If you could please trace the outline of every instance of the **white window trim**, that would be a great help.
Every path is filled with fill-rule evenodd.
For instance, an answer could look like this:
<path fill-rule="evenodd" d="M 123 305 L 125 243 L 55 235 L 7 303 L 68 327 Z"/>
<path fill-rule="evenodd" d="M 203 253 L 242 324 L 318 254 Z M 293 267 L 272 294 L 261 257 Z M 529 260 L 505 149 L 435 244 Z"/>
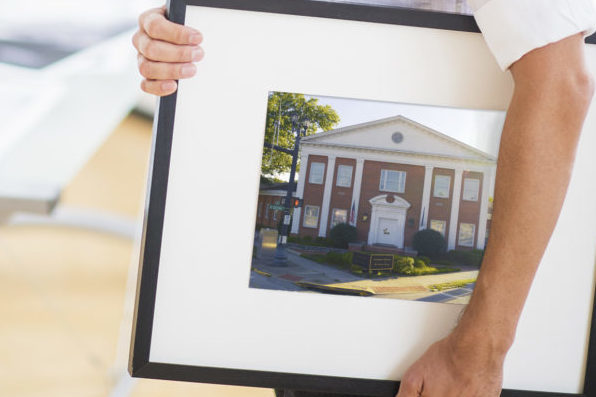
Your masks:
<path fill-rule="evenodd" d="M 349 219 L 348 220 L 349 214 L 349 213 L 347 209 L 337 208 L 333 208 L 332 210 L 331 228 L 340 223 L 348 223 Z M 345 211 L 346 213 L 346 221 L 344 222 L 339 222 L 334 224 L 335 216 L 335 211 Z"/>
<path fill-rule="evenodd" d="M 310 165 L 309 180 L 307 181 L 311 184 L 315 184 L 322 185 L 324 182 L 325 176 L 325 172 L 326 164 L 322 162 L 311 162 Z M 317 182 L 312 180 L 313 175 L 312 171 L 315 164 L 320 165 L 318 164 L 322 165 L 321 181 Z"/>
<path fill-rule="evenodd" d="M 476 202 L 479 200 L 480 190 L 480 179 L 476 178 L 464 178 L 463 185 L 462 196 L 462 200 Z M 467 181 L 470 180 L 477 181 L 476 196 L 475 194 L 476 198 L 474 199 L 466 198 L 466 181 Z"/>
<path fill-rule="evenodd" d="M 405 192 L 406 180 L 407 175 L 406 171 L 393 170 L 387 169 L 381 169 L 381 174 L 379 184 L 379 191 L 385 192 L 398 193 L 403 193 Z M 388 172 L 395 172 L 404 174 L 403 179 L 403 189 L 401 190 L 392 190 L 384 189 L 382 188 L 383 176 L 383 171 Z"/>
<path fill-rule="evenodd" d="M 451 177 L 452 176 L 448 175 L 436 174 L 434 180 L 433 193 L 433 197 L 435 198 L 439 198 L 448 199 L 451 187 Z M 448 181 L 447 191 L 447 195 L 446 197 L 440 196 L 436 194 L 437 184 L 437 178 L 440 178 L 438 177 L 444 178 L 448 178 L 449 182 Z"/>
<path fill-rule="evenodd" d="M 318 206 L 311 205 L 307 205 L 305 206 L 304 207 L 303 226 L 303 227 L 307 228 L 311 228 L 314 229 L 318 228 L 319 219 L 321 214 L 320 211 L 320 207 Z M 307 208 L 309 208 L 309 207 L 318 209 L 318 214 L 316 220 L 316 224 L 318 225 L 312 226 L 306 224 L 307 212 Z"/>
<path fill-rule="evenodd" d="M 336 181 L 336 186 L 343 187 L 347 187 L 347 188 L 351 187 L 352 183 L 353 166 L 349 165 L 338 165 Z M 347 185 L 339 183 L 340 179 L 340 168 L 341 170 L 343 166 L 343 169 L 349 168 L 349 182 Z"/>
<path fill-rule="evenodd" d="M 429 225 L 432 230 L 436 230 L 437 229 L 432 229 L 432 223 L 435 222 L 440 222 L 444 224 L 443 231 L 441 234 L 445 237 L 447 222 L 448 221 L 443 220 L 431 219 L 429 223 Z"/>
<path fill-rule="evenodd" d="M 467 247 L 474 247 L 474 242 L 476 234 L 476 226 L 475 224 L 467 223 L 460 223 L 459 227 L 458 240 L 458 246 Z M 462 225 L 470 225 L 473 227 L 472 232 L 472 236 L 471 243 L 470 245 L 461 243 L 461 237 Z"/>

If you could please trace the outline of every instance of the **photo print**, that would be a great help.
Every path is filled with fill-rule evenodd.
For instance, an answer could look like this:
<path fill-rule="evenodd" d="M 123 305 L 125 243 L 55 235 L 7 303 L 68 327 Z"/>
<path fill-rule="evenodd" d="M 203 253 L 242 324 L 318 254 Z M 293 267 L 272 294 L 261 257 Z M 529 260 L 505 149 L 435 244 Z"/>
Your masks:
<path fill-rule="evenodd" d="M 470 300 L 490 229 L 498 144 L 505 116 L 503 111 L 464 109 L 328 97 L 270 91 L 268 98 L 258 201 L 256 212 L 254 247 L 249 286 L 255 288 L 465 304 Z"/>

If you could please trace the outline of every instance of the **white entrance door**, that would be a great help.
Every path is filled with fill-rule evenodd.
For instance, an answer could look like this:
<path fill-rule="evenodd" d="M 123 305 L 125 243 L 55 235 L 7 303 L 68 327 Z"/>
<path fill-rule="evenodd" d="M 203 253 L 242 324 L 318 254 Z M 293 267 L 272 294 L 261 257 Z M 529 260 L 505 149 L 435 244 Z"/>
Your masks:
<path fill-rule="evenodd" d="M 400 231 L 403 235 L 403 230 L 398 219 L 379 218 L 377 234 L 377 242 L 383 244 L 392 245 L 398 247 L 402 240 L 402 236 L 400 236 Z"/>
<path fill-rule="evenodd" d="M 379 195 L 369 200 L 372 207 L 371 217 L 371 221 L 368 238 L 368 244 L 372 245 L 377 244 L 388 244 L 400 248 L 404 248 L 404 231 L 406 220 L 406 214 L 411 205 L 405 200 L 398 196 L 391 196 L 389 202 L 387 195 Z"/>

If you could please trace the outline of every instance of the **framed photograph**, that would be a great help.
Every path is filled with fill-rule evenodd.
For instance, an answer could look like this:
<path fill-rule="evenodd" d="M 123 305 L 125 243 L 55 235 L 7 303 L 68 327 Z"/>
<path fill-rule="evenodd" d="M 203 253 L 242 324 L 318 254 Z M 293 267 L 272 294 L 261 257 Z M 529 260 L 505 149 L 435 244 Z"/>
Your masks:
<path fill-rule="evenodd" d="M 181 81 L 177 93 L 160 100 L 155 128 L 130 363 L 131 375 L 141 377 L 375 396 L 394 396 L 403 373 L 433 342 L 450 333 L 471 294 L 490 227 L 493 189 L 500 132 L 513 86 L 509 73 L 500 72 L 466 8 L 432 9 L 433 1 L 368 2 L 364 4 L 305 0 L 171 0 L 168 18 L 202 30 L 206 55 L 193 79 Z M 505 365 L 504 396 L 596 396 L 596 334 L 592 329 L 596 227 L 596 186 L 592 176 L 596 161 L 591 151 L 596 145 L 596 112 L 590 112 L 586 121 L 573 175 L 563 211 L 538 272 Z M 596 68 L 596 48 L 588 45 L 588 63 Z"/>

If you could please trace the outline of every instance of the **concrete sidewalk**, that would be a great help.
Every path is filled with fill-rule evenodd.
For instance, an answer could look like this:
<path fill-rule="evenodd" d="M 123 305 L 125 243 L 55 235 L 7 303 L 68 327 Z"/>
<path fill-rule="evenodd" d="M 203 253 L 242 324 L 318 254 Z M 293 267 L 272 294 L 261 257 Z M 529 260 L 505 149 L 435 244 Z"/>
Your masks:
<path fill-rule="evenodd" d="M 432 291 L 428 288 L 432 285 L 464 280 L 476 279 L 479 270 L 464 266 L 464 271 L 453 273 L 419 276 L 397 276 L 373 279 L 356 275 L 348 271 L 315 262 L 311 260 L 301 257 L 299 252 L 287 249 L 288 261 L 287 266 L 280 267 L 275 265 L 272 259 L 253 259 L 253 270 L 251 277 L 251 287 L 259 288 L 289 290 L 293 291 L 308 290 L 320 292 L 351 295 L 372 296 L 382 298 L 391 298 L 440 302 L 466 303 L 473 289 L 473 282 L 463 287 L 440 292 Z"/>

